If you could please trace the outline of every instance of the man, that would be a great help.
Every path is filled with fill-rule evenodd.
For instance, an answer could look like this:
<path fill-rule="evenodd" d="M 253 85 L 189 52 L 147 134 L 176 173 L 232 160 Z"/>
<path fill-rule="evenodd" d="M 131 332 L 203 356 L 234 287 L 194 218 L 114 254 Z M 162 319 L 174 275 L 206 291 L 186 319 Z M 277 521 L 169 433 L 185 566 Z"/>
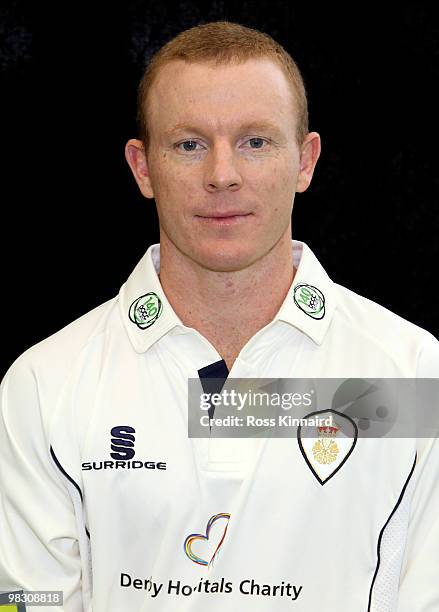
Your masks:
<path fill-rule="evenodd" d="M 233 23 L 215 22 L 182 32 L 154 57 L 138 89 L 141 138 L 128 141 L 125 155 L 143 196 L 156 202 L 160 226 L 160 244 L 151 245 L 117 296 L 25 352 L 9 369 L 2 384 L 1 468 L 2 476 L 0 590 L 60 590 L 64 595 L 63 610 L 121 611 L 282 610 L 345 612 L 424 612 L 439 609 L 438 568 L 438 447 L 434 439 L 355 439 L 339 454 L 338 425 L 320 432 L 333 445 L 311 453 L 302 438 L 189 438 L 187 434 L 188 378 L 227 378 L 439 378 L 439 343 L 431 334 L 332 281 L 307 245 L 291 238 L 291 215 L 295 193 L 308 189 L 320 152 L 320 135 L 308 131 L 305 92 L 297 67 L 283 48 L 266 35 Z"/>

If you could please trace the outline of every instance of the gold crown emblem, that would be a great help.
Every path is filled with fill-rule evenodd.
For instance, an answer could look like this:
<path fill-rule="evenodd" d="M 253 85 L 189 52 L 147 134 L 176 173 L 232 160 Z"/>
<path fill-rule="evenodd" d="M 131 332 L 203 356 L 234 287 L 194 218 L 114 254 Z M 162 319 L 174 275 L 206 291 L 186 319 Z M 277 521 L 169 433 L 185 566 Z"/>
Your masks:
<path fill-rule="evenodd" d="M 335 437 L 340 428 L 334 423 L 334 424 L 330 426 L 326 425 L 320 426 L 317 427 L 319 434 L 322 437 Z"/>

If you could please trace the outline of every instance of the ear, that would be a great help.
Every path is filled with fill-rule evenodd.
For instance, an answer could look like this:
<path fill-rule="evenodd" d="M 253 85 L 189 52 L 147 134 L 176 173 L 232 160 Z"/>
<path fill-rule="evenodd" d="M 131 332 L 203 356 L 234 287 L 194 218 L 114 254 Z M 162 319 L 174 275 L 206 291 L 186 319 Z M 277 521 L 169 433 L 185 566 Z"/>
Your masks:
<path fill-rule="evenodd" d="M 142 194 L 147 198 L 153 198 L 154 196 L 147 162 L 143 144 L 140 140 L 134 139 L 130 139 L 125 146 L 125 157 Z"/>
<path fill-rule="evenodd" d="M 321 143 L 319 134 L 316 132 L 310 132 L 306 137 L 301 147 L 301 154 L 300 159 L 299 172 L 296 187 L 296 192 L 302 192 L 306 190 L 311 182 L 315 167 L 321 151 Z"/>

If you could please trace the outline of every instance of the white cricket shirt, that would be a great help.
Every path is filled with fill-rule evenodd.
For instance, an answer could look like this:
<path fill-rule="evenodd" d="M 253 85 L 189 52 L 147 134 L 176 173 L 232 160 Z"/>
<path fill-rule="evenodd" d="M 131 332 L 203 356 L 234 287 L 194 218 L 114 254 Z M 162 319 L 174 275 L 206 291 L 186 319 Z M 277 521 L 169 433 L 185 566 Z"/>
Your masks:
<path fill-rule="evenodd" d="M 303 451 L 297 438 L 201 439 L 187 437 L 187 378 L 228 375 L 234 378 L 392 378 L 439 377 L 439 342 L 430 334 L 379 305 L 331 281 L 311 249 L 303 242 L 292 240 L 292 254 L 296 272 L 291 288 L 275 318 L 246 342 L 229 373 L 216 349 L 199 332 L 183 325 L 168 302 L 159 281 L 160 247 L 152 244 L 116 296 L 24 352 L 10 367 L 1 385 L 0 456 L 0 589 L 62 590 L 65 604 L 52 610 L 107 612 L 198 612 L 284 611 L 305 612 L 435 612 L 439 610 L 439 451 L 436 439 L 358 439 L 339 466 L 318 480 L 312 455 Z"/>

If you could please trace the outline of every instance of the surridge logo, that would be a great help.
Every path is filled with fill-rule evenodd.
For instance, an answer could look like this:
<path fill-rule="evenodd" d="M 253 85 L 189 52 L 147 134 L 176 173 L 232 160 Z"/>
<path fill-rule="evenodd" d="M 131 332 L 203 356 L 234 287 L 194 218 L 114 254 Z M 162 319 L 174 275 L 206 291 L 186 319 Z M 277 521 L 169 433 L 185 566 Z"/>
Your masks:
<path fill-rule="evenodd" d="M 136 433 L 134 427 L 126 426 L 116 426 L 111 429 L 111 448 L 114 452 L 110 453 L 111 457 L 116 460 L 131 460 L 135 455 L 134 445 L 135 439 L 134 433 Z"/>
<path fill-rule="evenodd" d="M 110 445 L 113 452 L 110 453 L 112 460 L 94 461 L 82 463 L 82 471 L 95 470 L 119 469 L 126 470 L 143 468 L 150 469 L 167 470 L 166 462 L 162 461 L 153 461 L 133 460 L 135 453 L 135 430 L 132 426 L 126 425 L 114 426 L 110 431 L 111 437 Z"/>

